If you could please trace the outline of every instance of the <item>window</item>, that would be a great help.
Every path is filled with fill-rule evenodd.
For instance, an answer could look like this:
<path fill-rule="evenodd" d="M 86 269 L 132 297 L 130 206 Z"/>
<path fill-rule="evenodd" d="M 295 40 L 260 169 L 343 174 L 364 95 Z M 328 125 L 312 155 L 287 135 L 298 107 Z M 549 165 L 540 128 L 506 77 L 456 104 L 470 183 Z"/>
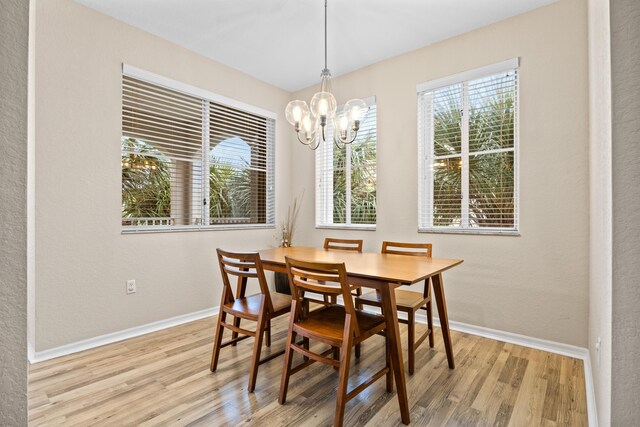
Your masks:
<path fill-rule="evenodd" d="M 124 65 L 123 72 L 121 159 L 122 175 L 122 225 L 124 231 L 172 230 L 260 227 L 274 226 L 274 136 L 275 116 L 271 113 Z"/>
<path fill-rule="evenodd" d="M 365 100 L 371 107 L 365 119 L 361 124 L 356 140 L 342 149 L 335 146 L 332 136 L 333 130 L 330 124 L 327 130 L 327 141 L 321 144 L 316 153 L 316 227 L 332 227 L 375 228 L 376 220 L 376 108 L 374 97 Z"/>
<path fill-rule="evenodd" d="M 518 177 L 517 172 L 518 118 L 518 60 L 515 59 L 418 86 L 419 167 L 420 171 L 419 192 L 419 231 L 440 232 L 494 233 L 516 234 L 518 230 Z"/>

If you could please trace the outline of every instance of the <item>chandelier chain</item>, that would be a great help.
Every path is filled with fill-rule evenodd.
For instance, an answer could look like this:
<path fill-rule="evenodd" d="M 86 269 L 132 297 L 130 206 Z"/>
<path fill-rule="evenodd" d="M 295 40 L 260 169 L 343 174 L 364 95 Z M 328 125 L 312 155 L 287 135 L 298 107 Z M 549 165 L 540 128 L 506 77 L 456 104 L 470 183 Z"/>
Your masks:
<path fill-rule="evenodd" d="M 324 60 L 325 58 L 324 64 L 324 68 L 327 69 L 327 18 L 327 1 L 329 0 L 325 0 L 325 5 L 324 9 L 325 14 L 324 25 L 324 49 L 325 53 Z"/>

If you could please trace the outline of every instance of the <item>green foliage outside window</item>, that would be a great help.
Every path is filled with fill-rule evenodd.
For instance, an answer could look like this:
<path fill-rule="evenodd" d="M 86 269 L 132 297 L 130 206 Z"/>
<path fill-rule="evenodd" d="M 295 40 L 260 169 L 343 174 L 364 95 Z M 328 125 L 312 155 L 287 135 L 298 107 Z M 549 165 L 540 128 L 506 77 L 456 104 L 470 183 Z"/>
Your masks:
<path fill-rule="evenodd" d="M 498 85 L 496 90 L 483 94 L 476 99 L 471 96 L 469 112 L 469 221 L 471 227 L 487 227 L 510 228 L 515 225 L 515 202 L 514 198 L 515 182 L 514 164 L 515 116 L 515 94 L 512 86 L 507 86 L 505 91 Z M 461 92 L 451 91 L 451 95 L 438 105 L 433 114 L 434 140 L 434 154 L 436 158 L 433 163 L 433 226 L 459 226 L 462 219 L 462 163 L 461 152 L 462 130 Z M 490 83 L 506 78 L 501 76 L 472 83 Z M 511 149 L 503 152 L 482 154 L 478 152 L 500 149 Z M 455 155 L 444 159 L 437 159 L 437 156 Z"/>

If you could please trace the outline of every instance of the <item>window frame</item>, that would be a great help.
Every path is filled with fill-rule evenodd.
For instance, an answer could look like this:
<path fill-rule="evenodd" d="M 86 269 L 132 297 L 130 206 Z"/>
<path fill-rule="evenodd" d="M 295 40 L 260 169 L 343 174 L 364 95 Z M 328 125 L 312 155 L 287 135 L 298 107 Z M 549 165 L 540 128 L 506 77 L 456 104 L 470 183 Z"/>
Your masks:
<path fill-rule="evenodd" d="M 333 188 L 333 162 L 330 171 L 323 169 L 321 160 L 329 156 L 326 151 L 330 149 L 332 159 L 333 157 L 333 151 L 337 148 L 333 140 L 333 131 L 331 125 L 327 127 L 329 136 L 322 144 L 315 154 L 315 188 L 316 192 L 315 203 L 315 229 L 341 229 L 356 230 L 375 231 L 377 226 L 377 195 L 376 198 L 376 222 L 372 224 L 358 224 L 351 223 L 351 178 L 352 173 L 351 162 L 351 143 L 345 146 L 345 178 L 346 183 L 345 196 L 347 205 L 345 215 L 348 222 L 342 223 L 333 223 L 333 189 L 329 192 L 324 188 L 329 185 L 329 181 L 322 183 L 323 176 L 331 176 L 330 183 Z M 376 131 L 376 195 L 377 193 L 378 165 L 378 134 L 377 105 L 375 96 L 370 96 L 362 99 L 370 107 L 375 106 L 376 114 L 375 133 Z M 337 107 L 337 112 L 341 111 L 343 104 Z M 325 208 L 323 212 L 321 206 Z M 326 220 L 330 218 L 331 222 Z"/>
<path fill-rule="evenodd" d="M 418 233 L 520 236 L 519 163 L 520 140 L 519 135 L 520 81 L 519 57 L 471 70 L 416 85 L 418 148 Z M 433 165 L 435 161 L 450 157 L 459 157 L 462 163 L 461 178 L 462 201 L 461 206 L 461 221 L 468 221 L 469 215 L 469 157 L 484 154 L 498 153 L 501 152 L 513 152 L 514 186 L 514 227 L 510 228 L 488 227 L 465 227 L 433 226 L 433 202 L 434 188 Z M 471 81 L 510 71 L 516 71 L 514 121 L 514 138 L 513 149 L 507 148 L 469 152 L 469 109 L 467 84 Z M 428 119 L 424 110 L 426 104 L 422 99 L 426 93 L 439 89 L 459 84 L 463 85 L 462 105 L 463 116 L 461 126 L 461 149 L 459 155 L 439 156 L 434 155 L 433 138 L 427 135 L 428 128 L 425 123 Z"/>
<path fill-rule="evenodd" d="M 277 120 L 277 114 L 268 110 L 230 98 L 178 81 L 123 63 L 122 68 L 122 77 L 126 76 L 145 81 L 149 83 L 187 94 L 201 99 L 203 103 L 203 127 L 202 142 L 203 170 L 208 170 L 210 145 L 209 144 L 209 106 L 211 102 L 259 116 L 267 120 L 266 150 L 265 211 L 265 223 L 243 224 L 239 223 L 207 225 L 142 225 L 130 226 L 120 225 L 122 234 L 211 231 L 216 230 L 275 229 L 275 189 L 275 140 Z M 202 180 L 208 184 L 202 186 L 202 196 L 204 200 L 209 200 L 209 180 L 207 171 L 207 178 Z M 202 218 L 209 219 L 209 204 L 202 204 Z M 271 119 L 272 125 L 268 124 Z"/>

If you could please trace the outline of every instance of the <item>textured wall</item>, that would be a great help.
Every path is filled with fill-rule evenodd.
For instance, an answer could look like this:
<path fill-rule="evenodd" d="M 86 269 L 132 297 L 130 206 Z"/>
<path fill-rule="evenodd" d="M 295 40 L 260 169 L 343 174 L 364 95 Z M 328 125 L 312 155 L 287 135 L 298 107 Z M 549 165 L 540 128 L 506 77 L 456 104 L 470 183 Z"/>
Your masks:
<path fill-rule="evenodd" d="M 35 123 L 36 145 L 35 161 L 36 225 L 36 301 L 35 350 L 40 351 L 109 333 L 217 306 L 222 288 L 220 276 L 214 257 L 216 247 L 243 250 L 251 250 L 277 245 L 273 229 L 133 234 L 121 235 L 121 66 L 125 63 L 277 113 L 276 140 L 276 219 L 280 220 L 289 203 L 290 167 L 289 128 L 282 123 L 289 93 L 69 0 L 47 0 L 37 2 L 35 53 Z M 137 279 L 137 294 L 125 295 L 126 279 Z"/>
<path fill-rule="evenodd" d="M 609 1 L 589 0 L 589 53 L 590 159 L 590 279 L 589 306 L 589 347 L 599 423 L 603 427 L 610 424 L 611 394 L 611 325 L 612 283 L 612 225 L 611 140 L 611 73 L 610 50 Z M 595 348 L 600 339 L 600 351 Z"/>
<path fill-rule="evenodd" d="M 640 369 L 638 365 L 640 350 L 640 270 L 637 263 L 640 258 L 640 2 L 636 0 L 611 0 L 611 51 L 613 163 L 613 300 L 611 424 L 615 426 L 637 425 L 640 418 L 640 406 L 637 401 L 640 389 Z"/>
<path fill-rule="evenodd" d="M 452 320 L 585 347 L 588 342 L 589 245 L 588 98 L 587 11 L 585 0 L 563 0 L 527 13 L 399 56 L 334 79 L 333 86 L 339 100 L 376 95 L 378 111 L 378 163 L 377 168 L 378 222 L 376 231 L 315 230 L 314 225 L 314 154 L 294 140 L 294 193 L 307 189 L 300 217 L 298 243 L 319 245 L 324 236 L 335 234 L 365 239 L 365 249 L 379 251 L 382 240 L 424 241 L 433 243 L 435 257 L 465 258 L 465 263 L 445 274 L 449 314 Z M 417 155 L 416 84 L 505 60 L 514 57 L 521 57 L 520 126 L 520 204 L 521 236 L 417 234 Z M 316 86 L 294 94 L 295 98 L 310 100 Z"/>
<path fill-rule="evenodd" d="M 0 168 L 0 243 L 0 426 L 21 426 L 27 424 L 27 275 L 27 106 L 28 22 L 29 0 L 3 0 L 0 4 L 0 160 L 3 164 Z"/>

